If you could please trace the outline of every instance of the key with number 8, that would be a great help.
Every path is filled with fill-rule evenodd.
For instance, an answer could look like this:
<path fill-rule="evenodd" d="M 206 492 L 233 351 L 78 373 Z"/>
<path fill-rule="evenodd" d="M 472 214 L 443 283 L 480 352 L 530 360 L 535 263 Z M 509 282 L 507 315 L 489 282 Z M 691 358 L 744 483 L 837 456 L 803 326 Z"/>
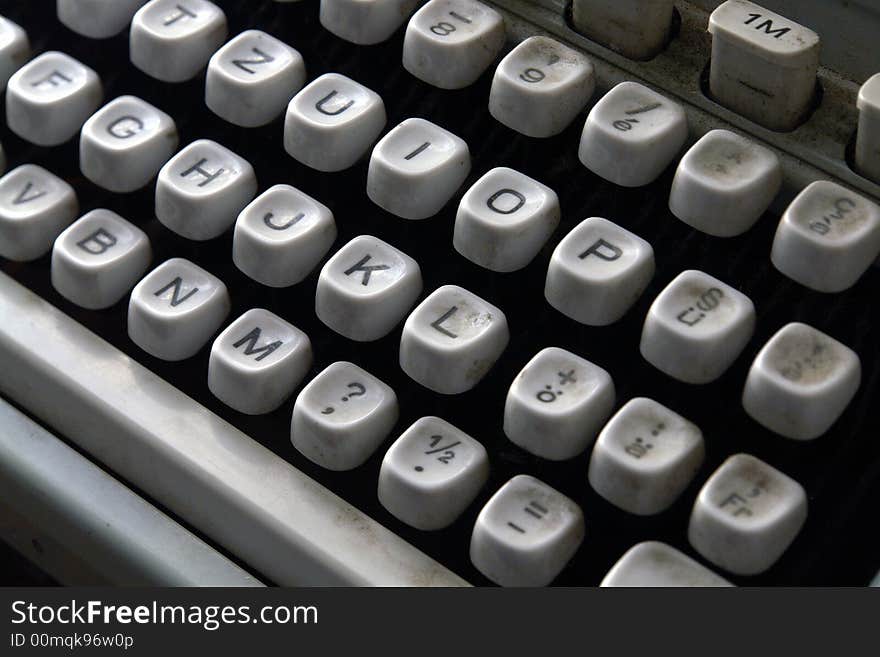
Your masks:
<path fill-rule="evenodd" d="M 479 77 L 500 51 L 505 41 L 504 20 L 498 12 L 480 3 L 469 0 L 431 0 L 414 15 L 408 24 L 403 47 L 403 65 L 411 74 L 428 83 L 443 89 L 458 89 L 470 85 Z"/>

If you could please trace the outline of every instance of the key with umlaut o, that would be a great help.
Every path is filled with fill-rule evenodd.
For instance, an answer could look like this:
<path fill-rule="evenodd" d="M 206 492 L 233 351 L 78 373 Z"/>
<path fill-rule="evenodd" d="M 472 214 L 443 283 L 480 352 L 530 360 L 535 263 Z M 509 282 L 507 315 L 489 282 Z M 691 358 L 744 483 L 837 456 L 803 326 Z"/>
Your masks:
<path fill-rule="evenodd" d="M 170 230 L 189 239 L 202 241 L 212 239 L 220 235 L 234 223 L 238 215 L 256 194 L 257 182 L 253 168 L 247 161 L 218 143 L 208 140 L 198 140 L 188 145 L 163 166 L 158 175 L 155 193 L 155 211 L 157 219 Z"/>
<path fill-rule="evenodd" d="M 475 567 L 492 581 L 503 586 L 544 586 L 550 584 L 572 558 L 582 542 L 585 532 L 583 512 L 575 502 L 536 478 L 526 475 L 517 475 L 500 488 L 486 504 L 478 515 L 472 534 L 470 546 L 470 558 Z"/>
<path fill-rule="evenodd" d="M 306 375 L 312 363 L 312 350 L 310 340 L 305 333 L 268 310 L 256 308 L 245 312 L 220 334 L 213 343 L 209 359 L 208 376 L 208 387 L 216 397 L 235 410 L 252 415 L 267 413 L 279 407 L 292 393 Z"/>
<path fill-rule="evenodd" d="M 655 265 L 653 249 L 647 241 L 603 218 L 593 217 L 582 221 L 558 244 L 551 257 L 546 278 L 544 293 L 548 303 L 560 312 L 580 323 L 595 326 L 608 325 L 620 319 L 642 294 L 654 275 Z"/>
<path fill-rule="evenodd" d="M 128 334 L 132 341 L 149 354 L 166 361 L 178 361 L 194 356 L 220 327 L 230 311 L 230 302 L 226 286 L 216 277 L 189 261 L 181 258 L 172 258 L 153 270 L 135 286 L 131 293 L 128 310 Z"/>
<path fill-rule="evenodd" d="M 796 127 L 810 109 L 814 97 L 821 39 L 815 32 L 747 0 L 728 0 L 715 9 L 709 18 L 708 30 L 712 35 L 712 50 L 710 62 L 709 85 L 712 96 L 721 104 L 771 130 L 788 131 Z"/>
<path fill-rule="evenodd" d="M 327 73 L 308 84 L 292 98 L 287 108 L 284 129 L 284 148 L 289 155 L 301 163 L 317 170 L 326 172 L 341 171 L 354 165 L 367 151 L 383 130 L 386 123 L 386 114 L 383 101 L 378 94 L 348 77 L 335 73 Z"/>
<path fill-rule="evenodd" d="M 79 205 L 76 194 L 70 185 L 45 169 L 36 165 L 23 164 L 0 178 L 0 256 L 13 261 L 22 262 L 33 260 L 48 252 L 58 235 L 75 219 L 79 211 Z"/>
<path fill-rule="evenodd" d="M 134 96 L 121 96 L 108 103 L 89 118 L 82 127 L 79 145 L 80 169 L 87 178 L 97 185 L 114 192 L 132 192 L 147 185 L 178 148 L 178 135 L 176 125 L 172 117 L 150 104 Z"/>
<path fill-rule="evenodd" d="M 614 565 L 600 583 L 600 587 L 730 587 L 732 584 L 680 551 L 664 543 L 656 541 L 645 541 L 630 548 Z"/>
<path fill-rule="evenodd" d="M 822 292 L 840 292 L 854 285 L 880 254 L 880 206 L 836 183 L 825 181 L 816 181 L 804 189 L 791 203 L 781 218 L 773 241 L 771 260 L 776 268 L 790 278 L 812 289 Z"/>
<path fill-rule="evenodd" d="M 378 497 L 382 505 L 398 519 L 418 529 L 437 530 L 451 525 L 474 499 L 489 477 L 489 463 L 485 448 L 477 441 L 449 423 L 437 417 L 423 417 L 410 426 L 391 446 L 384 457 L 379 474 Z"/>
<path fill-rule="evenodd" d="M 484 4 L 471 0 L 430 0 L 414 14 L 408 23 L 404 40 L 402 60 L 404 68 L 417 78 L 442 89 L 460 89 L 473 83 L 491 63 L 503 47 L 505 40 L 504 20 L 498 12 Z"/>
<path fill-rule="evenodd" d="M 4 89 L 10 76 L 22 66 L 30 56 L 31 52 L 30 43 L 27 34 L 20 26 L 0 15 L 0 92 Z"/>
<path fill-rule="evenodd" d="M 282 113 L 295 93 L 300 90 L 306 78 L 306 71 L 303 59 L 298 51 L 272 36 L 259 30 L 246 30 L 228 42 L 210 58 L 208 65 L 205 87 L 205 104 L 217 115 L 233 124 L 244 127 L 257 127 L 269 123 Z"/>
<path fill-rule="evenodd" d="M 58 0 L 56 4 L 58 20 L 74 32 L 93 39 L 105 39 L 120 33 L 126 28 L 139 8 L 146 3 L 146 0 Z"/>
<path fill-rule="evenodd" d="M 752 336 L 755 324 L 755 311 L 753 303 L 747 296 L 708 274 L 694 270 L 684 271 L 670 283 L 653 302 L 644 323 L 640 345 L 641 354 L 650 363 L 668 375 L 686 383 L 703 384 L 713 381 L 722 375 L 739 355 Z"/>
<path fill-rule="evenodd" d="M 737 454 L 727 459 L 708 480 L 700 492 L 694 505 L 689 523 L 688 535 L 690 543 L 701 555 L 721 568 L 738 575 L 754 575 L 763 572 L 772 566 L 786 550 L 800 531 L 807 517 L 807 496 L 801 485 L 783 473 L 764 462 L 748 454 Z"/>
<path fill-rule="evenodd" d="M 400 366 L 413 380 L 434 391 L 443 394 L 459 394 L 471 389 L 486 375 L 505 349 L 509 340 L 509 331 L 505 315 L 500 309 L 465 289 L 452 285 L 445 285 L 434 291 L 407 318 L 401 337 L 399 356 Z"/>
<path fill-rule="evenodd" d="M 376 237 L 363 235 L 352 239 L 330 259 L 321 270 L 316 289 L 315 310 L 319 319 L 336 332 L 356 341 L 373 341 L 385 336 L 399 323 L 415 303 L 422 291 L 422 275 L 418 263 L 411 257 Z"/>
<path fill-rule="evenodd" d="M 782 170 L 778 157 L 770 150 L 727 130 L 711 130 L 691 147 L 679 163 L 672 185 L 668 206 L 674 215 L 687 224 L 710 235 L 722 237 L 731 237 L 745 232 L 764 214 L 782 186 Z"/>
<path fill-rule="evenodd" d="M 684 145 L 688 133 L 687 118 L 682 107 L 643 85 L 633 82 L 623 82 L 616 86 L 598 101 L 588 115 L 582 133 L 579 148 L 579 158 L 582 164 L 602 178 L 625 187 L 637 187 L 649 184 L 658 177 L 672 161 Z"/>
<path fill-rule="evenodd" d="M 150 264 L 152 252 L 148 237 L 143 231 L 114 212 L 104 209 L 95 209 L 77 220 L 58 236 L 52 249 L 51 276 L 53 287 L 64 297 L 83 308 L 98 309 L 110 307 L 123 298 L 141 278 Z"/>
<path fill-rule="evenodd" d="M 662 512 L 672 505 L 690 483 L 703 462 L 705 450 L 702 434 L 698 427 L 678 414 L 650 399 L 634 398 L 622 407 L 603 429 L 594 446 L 589 464 L 588 479 L 594 490 L 611 503 L 624 510 L 637 515 L 650 515 Z"/>
<path fill-rule="evenodd" d="M 586 105 L 595 89 L 594 68 L 587 56 L 547 37 L 535 36 L 525 40 L 517 46 L 501 61 L 494 74 L 489 101 L 489 111 L 495 119 L 512 129 L 531 137 L 550 137 L 563 131 Z"/>
<path fill-rule="evenodd" d="M 374 203 L 391 213 L 405 219 L 426 219 L 438 213 L 463 183 L 471 169 L 470 152 L 465 141 L 448 131 L 424 119 L 410 118 L 402 122 L 382 138 L 372 151 L 367 177 L 367 194 Z"/>
<path fill-rule="evenodd" d="M 861 379 L 861 367 L 858 355 L 840 342 L 808 325 L 794 322 L 780 329 L 761 350 L 752 365 L 745 384 L 742 399 L 743 407 L 750 416 L 762 425 L 783 436 L 799 440 L 811 440 L 823 435 L 840 416 L 851 401 L 859 387 Z"/>
<path fill-rule="evenodd" d="M 573 27 L 580 33 L 630 59 L 639 60 L 647 60 L 659 53 L 669 39 L 673 21 L 673 0 L 573 0 L 571 6 Z"/>
<path fill-rule="evenodd" d="M 332 211 L 321 203 L 292 186 L 281 184 L 269 188 L 244 208 L 236 220 L 233 236 L 233 263 L 250 278 L 270 287 L 286 287 L 300 282 L 313 270 L 331 247 L 337 236 L 337 229 Z"/>
<path fill-rule="evenodd" d="M 414 8 L 419 4 L 419 0 L 321 0 L 319 17 L 322 26 L 335 35 L 347 41 L 360 45 L 373 45 L 387 40 L 407 19 Z"/>
<path fill-rule="evenodd" d="M 294 405 L 291 422 L 291 439 L 293 446 L 309 460 L 329 470 L 340 471 L 350 470 L 364 463 L 388 435 L 398 419 L 398 406 L 396 394 L 392 388 L 355 364 L 341 361 L 332 364 L 315 377 L 299 394 Z"/>
<path fill-rule="evenodd" d="M 102 84 L 95 71 L 66 54 L 54 51 L 42 54 L 26 64 L 11 76 L 7 84 L 6 99 L 6 116 L 9 129 L 24 139 L 40 146 L 54 146 L 64 143 L 76 134 L 86 120 L 99 106 L 103 97 Z"/>
<path fill-rule="evenodd" d="M 454 225 L 453 244 L 456 251 L 473 262 L 492 271 L 507 272 L 518 270 L 528 265 L 540 251 L 558 225 L 561 215 L 557 194 L 545 185 L 513 169 L 498 167 L 485 174 L 465 193 L 459 205 Z"/>
<path fill-rule="evenodd" d="M 164 82 L 181 82 L 192 79 L 203 69 L 211 56 L 221 45 L 227 37 L 227 21 L 224 12 L 215 4 L 206 0 L 151 0 L 133 16 L 129 37 L 130 58 L 133 65 L 148 75 Z"/>
<path fill-rule="evenodd" d="M 596 436 L 600 428 L 612 412 L 615 400 L 615 389 L 611 376 L 602 368 L 566 350 L 550 347 L 541 351 L 528 362 L 511 384 L 505 402 L 503 429 L 511 441 L 533 454 L 552 460 L 566 460 L 582 452 Z"/>

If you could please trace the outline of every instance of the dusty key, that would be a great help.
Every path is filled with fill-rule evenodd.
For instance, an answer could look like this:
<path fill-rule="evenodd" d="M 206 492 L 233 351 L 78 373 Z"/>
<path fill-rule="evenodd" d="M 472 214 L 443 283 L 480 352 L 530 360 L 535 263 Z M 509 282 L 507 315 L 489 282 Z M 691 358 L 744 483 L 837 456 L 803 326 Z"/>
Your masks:
<path fill-rule="evenodd" d="M 730 583 L 685 554 L 667 544 L 656 541 L 647 541 L 638 544 L 629 549 L 608 572 L 599 586 L 603 587 L 731 587 Z"/>
<path fill-rule="evenodd" d="M 703 461 L 705 450 L 703 436 L 698 427 L 678 414 L 651 399 L 635 398 L 622 407 L 603 429 L 593 449 L 588 474 L 590 484 L 600 495 L 623 510 L 639 515 L 648 515 L 660 513 L 672 505 L 694 478 Z"/>
<path fill-rule="evenodd" d="M 516 475 L 496 492 L 479 514 L 473 530 L 470 547 L 470 556 L 474 566 L 495 583 L 505 586 L 544 586 L 551 583 L 574 555 L 583 540 L 585 529 L 583 513 L 575 502 L 539 480 L 527 475 Z"/>
<path fill-rule="evenodd" d="M 808 325 L 795 322 L 787 325 L 778 331 L 758 354 L 749 372 L 742 397 L 743 407 L 753 419 L 778 434 L 797 440 L 812 440 L 824 434 L 843 412 L 858 390 L 861 379 L 861 367 L 858 355 L 840 342 Z"/>
<path fill-rule="evenodd" d="M 533 454 L 553 460 L 562 460 L 574 457 L 589 445 L 611 413 L 615 402 L 615 388 L 611 376 L 602 368 L 566 350 L 550 347 L 541 351 L 528 362 L 514 380 L 509 389 L 504 408 L 504 432 L 510 440 Z"/>
<path fill-rule="evenodd" d="M 449 423 L 437 417 L 423 417 L 410 426 L 389 449 L 385 456 L 379 473 L 378 498 L 387 510 L 405 523 L 422 530 L 441 529 L 452 524 L 473 500 L 488 478 L 489 462 L 485 448 L 477 441 Z"/>
<path fill-rule="evenodd" d="M 688 533 L 690 544 L 706 558 L 727 571 L 740 575 L 754 575 L 765 571 L 777 561 L 798 534 L 807 518 L 807 496 L 801 485 L 775 468 L 752 456 L 745 454 L 737 454 L 727 459 L 710 478 L 699 493 L 691 515 Z"/>

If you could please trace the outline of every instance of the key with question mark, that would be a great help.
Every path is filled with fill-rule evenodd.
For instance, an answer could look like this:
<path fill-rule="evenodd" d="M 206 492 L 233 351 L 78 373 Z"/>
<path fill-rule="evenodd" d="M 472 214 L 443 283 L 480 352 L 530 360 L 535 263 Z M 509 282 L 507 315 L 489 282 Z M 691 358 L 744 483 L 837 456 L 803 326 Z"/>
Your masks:
<path fill-rule="evenodd" d="M 347 385 L 347 388 L 355 391 L 349 393 L 341 398 L 341 402 L 347 402 L 352 398 L 365 395 L 366 393 L 366 387 L 362 384 L 358 382 L 352 382 Z M 336 409 L 332 406 L 327 406 L 322 412 L 322 414 L 327 415 L 334 413 Z"/>
<path fill-rule="evenodd" d="M 336 362 L 317 375 L 302 391 L 295 402 L 291 422 L 291 442 L 303 455 L 323 467 L 333 470 L 346 470 L 359 466 L 388 435 L 397 420 L 398 412 L 396 395 L 390 387 L 358 366 L 348 362 Z"/>

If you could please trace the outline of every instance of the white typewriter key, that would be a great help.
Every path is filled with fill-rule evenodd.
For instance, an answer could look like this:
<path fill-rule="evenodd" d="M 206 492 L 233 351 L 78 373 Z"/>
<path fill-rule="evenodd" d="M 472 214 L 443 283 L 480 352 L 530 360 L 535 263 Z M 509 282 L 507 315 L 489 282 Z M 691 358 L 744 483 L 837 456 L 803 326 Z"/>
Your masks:
<path fill-rule="evenodd" d="M 76 218 L 79 211 L 78 201 L 72 186 L 41 167 L 29 163 L 14 169 L 0 179 L 0 256 L 9 260 L 21 262 L 36 259 L 49 251 L 58 235 Z"/>
<path fill-rule="evenodd" d="M 575 554 L 583 540 L 585 529 L 583 513 L 575 502 L 537 479 L 527 475 L 516 475 L 498 490 L 482 509 L 475 523 L 470 543 L 470 558 L 476 568 L 495 583 L 504 586 L 544 586 L 550 584 Z"/>
<path fill-rule="evenodd" d="M 385 107 L 381 97 L 373 91 L 349 78 L 335 73 L 328 73 L 316 79 L 295 95 L 288 105 L 284 128 L 284 147 L 288 154 L 298 161 L 317 170 L 328 172 L 341 171 L 354 165 L 367 151 L 382 131 L 386 123 Z"/>
<path fill-rule="evenodd" d="M 747 454 L 737 454 L 727 459 L 710 478 L 700 491 L 691 515 L 688 532 L 690 544 L 704 557 L 721 568 L 738 575 L 754 575 L 765 571 L 776 562 L 798 534 L 807 517 L 807 496 L 801 485 L 786 475 L 760 460 Z"/>
<path fill-rule="evenodd" d="M 604 179 L 625 187 L 636 187 L 646 185 L 655 180 L 673 160 L 684 145 L 688 132 L 686 115 L 681 106 L 640 84 L 633 82 L 623 82 L 612 89 L 593 107 L 584 125 L 579 148 L 579 160 L 589 169 Z"/>
<path fill-rule="evenodd" d="M 595 326 L 608 325 L 620 319 L 640 296 L 654 275 L 655 267 L 653 249 L 648 242 L 608 220 L 594 217 L 585 220 L 573 229 L 557 246 L 550 260 L 544 291 L 547 301 L 560 312 L 580 323 Z"/>
<path fill-rule="evenodd" d="M 356 341 L 372 341 L 384 337 L 401 321 L 417 300 L 422 290 L 422 277 L 418 263 L 409 256 L 378 238 L 362 235 L 351 240 L 324 265 L 317 283 L 315 309 L 318 318 L 337 333 Z"/>
<path fill-rule="evenodd" d="M 664 373 L 685 383 L 702 384 L 713 381 L 722 375 L 739 355 L 753 334 L 755 322 L 755 307 L 747 296 L 709 275 L 694 269 L 683 272 L 670 283 L 654 301 L 646 317 L 641 337 L 640 352 L 645 359 Z"/>
<path fill-rule="evenodd" d="M 859 111 L 859 123 L 856 141 L 855 154 L 855 162 L 857 170 L 865 176 L 875 182 L 880 183 L 880 72 L 867 80 L 860 89 L 857 104 Z M 2 87 L 2 72 L 0 72 L 0 87 Z"/>
<path fill-rule="evenodd" d="M 494 74 L 489 101 L 489 111 L 495 119 L 512 129 L 531 137 L 550 137 L 563 131 L 586 105 L 593 93 L 595 85 L 593 65 L 585 55 L 547 37 L 535 36 L 527 39 L 514 48 L 499 64 Z"/>
<path fill-rule="evenodd" d="M 664 543 L 653 541 L 646 541 L 633 546 L 621 557 L 606 575 L 600 584 L 601 587 L 731 587 L 731 583 L 711 571 L 680 551 Z"/>
<path fill-rule="evenodd" d="M 694 424 L 655 401 L 645 398 L 634 398 L 622 407 L 601 432 L 592 452 L 588 477 L 593 489 L 611 503 L 624 510 L 637 515 L 650 515 L 662 512 L 672 505 L 692 480 L 703 461 L 705 449 L 701 431 Z"/>
<path fill-rule="evenodd" d="M 321 0 L 319 18 L 323 27 L 340 38 L 359 45 L 373 45 L 387 40 L 407 19 L 414 8 L 419 4 L 419 0 Z"/>
<path fill-rule="evenodd" d="M 426 219 L 438 213 L 463 183 L 470 171 L 471 164 L 468 146 L 461 138 L 430 122 L 419 118 L 410 118 L 402 122 L 387 134 L 373 149 L 368 169 L 367 194 L 372 201 L 390 213 L 406 219 Z"/>
<path fill-rule="evenodd" d="M 340 471 L 350 470 L 364 463 L 389 434 L 398 419 L 398 406 L 396 394 L 390 387 L 358 366 L 348 362 L 335 362 L 325 369 L 302 390 L 295 402 L 291 424 L 291 440 L 294 447 L 311 461 L 329 470 Z"/>
<path fill-rule="evenodd" d="M 312 364 L 312 348 L 307 334 L 265 309 L 253 309 L 244 313 L 220 334 L 214 342 L 210 353 L 208 372 L 208 387 L 217 398 L 237 411 L 252 415 L 266 413 L 276 409 L 288 398 L 304 378 Z"/>
<path fill-rule="evenodd" d="M 25 64 L 31 53 L 31 49 L 28 37 L 25 31 L 15 23 L 0 15 L 0 92 L 4 89 L 8 80 L 15 71 Z"/>
<path fill-rule="evenodd" d="M 560 208 L 557 195 L 552 189 L 529 177 L 512 169 L 500 167 L 491 170 L 482 177 L 466 192 L 459 205 L 454 226 L 453 245 L 459 253 L 476 264 L 497 272 L 510 272 L 523 268 L 532 261 L 558 226 L 560 219 Z"/>
<path fill-rule="evenodd" d="M 247 161 L 219 144 L 209 140 L 198 140 L 188 145 L 161 168 L 156 185 L 155 200 L 156 217 L 163 225 L 186 238 L 194 240 L 208 240 L 220 235 L 235 222 L 238 215 L 256 194 L 257 182 L 253 169 Z"/>
<path fill-rule="evenodd" d="M 662 50 L 669 38 L 673 15 L 673 0 L 572 0 L 572 21 L 576 30 L 593 40 L 631 59 L 638 60 L 646 60 L 656 55 Z"/>
<path fill-rule="evenodd" d="M 443 394 L 458 394 L 471 389 L 486 375 L 506 347 L 509 340 L 509 331 L 505 315 L 500 309 L 458 286 L 446 285 L 437 289 L 412 312 L 404 325 L 400 346 L 399 359 L 401 368 L 414 380 L 433 391 Z"/>
<path fill-rule="evenodd" d="M 59 21 L 67 27 L 77 33 L 90 38 L 101 39 L 108 38 L 120 33 L 127 27 L 136 11 L 145 4 L 147 0 L 57 0 L 57 13 Z"/>
<path fill-rule="evenodd" d="M 880 254 L 880 206 L 835 183 L 818 180 L 805 188 L 795 199 L 784 213 L 776 232 L 770 258 L 779 271 L 801 284 L 821 292 L 840 292 L 854 285 Z"/>
<path fill-rule="evenodd" d="M 178 361 L 194 356 L 220 327 L 230 311 L 230 302 L 226 286 L 216 277 L 189 261 L 179 258 L 172 258 L 153 270 L 135 286 L 131 293 L 128 310 L 128 333 L 133 342 L 150 354 L 165 361 Z"/>
<path fill-rule="evenodd" d="M 83 216 L 66 229 L 56 240 L 52 251 L 51 278 L 54 288 L 64 297 L 83 308 L 98 309 L 110 307 L 122 299 L 141 278 L 149 266 L 152 255 L 149 239 L 143 231 L 113 212 L 105 209 L 96 209 Z"/>
<path fill-rule="evenodd" d="M 7 124 L 12 131 L 24 139 L 40 146 L 54 146 L 66 142 L 78 132 L 85 121 L 100 105 L 103 95 L 102 85 L 96 73 L 90 68 L 62 52 L 49 51 L 43 54 L 21 67 L 8 81 L 6 96 Z"/>
<path fill-rule="evenodd" d="M 460 89 L 472 84 L 492 62 L 501 50 L 505 42 L 504 20 L 498 12 L 481 3 L 470 0 L 430 0 L 412 16 L 406 28 L 402 59 L 404 68 L 417 78 L 442 89 Z"/>
<path fill-rule="evenodd" d="M 333 214 L 327 207 L 294 187 L 282 184 L 273 186 L 255 199 L 241 212 L 236 220 L 233 237 L 233 261 L 239 269 L 251 278 L 269 287 L 286 287 L 300 282 L 313 270 L 331 247 L 337 236 L 337 230 Z"/>
<path fill-rule="evenodd" d="M 610 375 L 602 368 L 566 350 L 551 347 L 543 349 L 527 363 L 514 380 L 508 391 L 505 404 L 503 426 L 505 434 L 514 443 L 533 454 L 552 460 L 565 460 L 580 454 L 595 438 L 603 424 L 611 414 L 615 401 L 615 388 Z"/>
<path fill-rule="evenodd" d="M 108 103 L 85 122 L 80 137 L 80 169 L 89 180 L 106 189 L 115 192 L 130 192 L 146 186 L 175 152 L 178 146 L 178 134 L 174 120 L 167 114 L 135 96 L 122 96 Z"/>
<path fill-rule="evenodd" d="M 222 44 L 227 36 L 227 23 L 225 14 L 218 6 L 206 0 L 151 0 L 134 15 L 130 31 L 130 57 L 133 64 L 144 73 L 164 82 L 183 82 L 196 76 L 205 66 L 211 56 Z"/>
<path fill-rule="evenodd" d="M 402 521 L 420 530 L 437 530 L 451 525 L 473 500 L 488 479 L 489 467 L 487 452 L 480 443 L 449 423 L 437 417 L 423 417 L 410 426 L 387 451 L 379 472 L 378 497 L 380 502 L 389 512 Z"/>
<path fill-rule="evenodd" d="M 854 396 L 860 384 L 861 376 L 860 359 L 855 352 L 831 337 L 805 324 L 790 323 L 777 332 L 758 354 L 747 377 L 742 399 L 745 410 L 754 419 L 767 428 L 786 437 L 799 440 L 811 440 L 824 434 L 843 412 Z"/>
<path fill-rule="evenodd" d="M 781 131 L 793 129 L 808 111 L 813 99 L 819 61 L 820 39 L 816 33 L 760 6 L 744 0 L 727 0 L 710 15 L 708 30 L 712 35 L 712 47 L 709 81 L 712 96 L 723 105 L 768 128 Z"/>
<path fill-rule="evenodd" d="M 673 181 L 669 201 L 670 210 L 679 219 L 696 229 L 714 236 L 729 237 L 738 235 L 748 230 L 765 212 L 781 188 L 782 170 L 778 157 L 770 150 L 727 130 L 712 130 L 700 139 L 681 159 Z"/>
<path fill-rule="evenodd" d="M 209 109 L 222 118 L 238 126 L 255 127 L 267 124 L 283 113 L 293 95 L 300 90 L 306 78 L 305 64 L 299 52 L 270 35 L 258 30 L 247 30 L 231 40 L 212 56 L 208 65 L 205 90 L 205 102 Z"/>

